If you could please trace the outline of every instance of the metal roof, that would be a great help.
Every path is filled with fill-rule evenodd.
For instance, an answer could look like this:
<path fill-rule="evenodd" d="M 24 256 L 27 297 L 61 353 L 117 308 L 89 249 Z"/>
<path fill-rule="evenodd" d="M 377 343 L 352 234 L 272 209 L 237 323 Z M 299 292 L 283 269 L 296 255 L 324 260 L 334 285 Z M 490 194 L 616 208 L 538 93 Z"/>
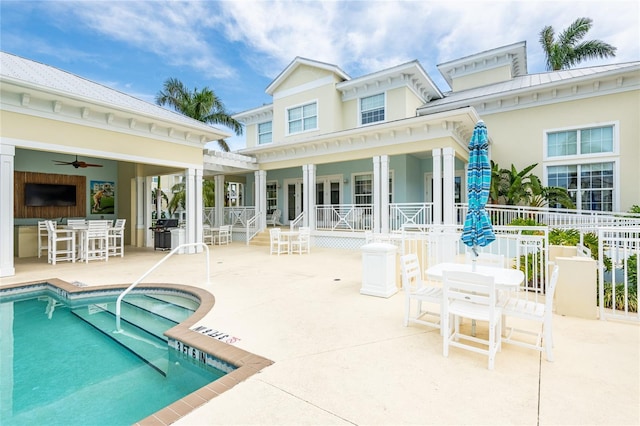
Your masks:
<path fill-rule="evenodd" d="M 229 137 L 228 133 L 215 127 L 151 103 L 139 99 L 127 94 L 54 67 L 5 52 L 0 51 L 0 78 L 2 82 L 10 83 L 47 92 L 55 92 L 59 95 L 77 99 L 96 104 L 109 108 L 118 109 L 189 127 L 210 133 L 215 133 L 223 137 Z"/>

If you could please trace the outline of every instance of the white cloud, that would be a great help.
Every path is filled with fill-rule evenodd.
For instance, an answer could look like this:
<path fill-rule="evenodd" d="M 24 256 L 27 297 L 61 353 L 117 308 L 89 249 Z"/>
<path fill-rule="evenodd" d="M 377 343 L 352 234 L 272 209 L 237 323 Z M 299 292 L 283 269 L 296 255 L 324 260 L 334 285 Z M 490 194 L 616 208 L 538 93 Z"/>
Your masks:
<path fill-rule="evenodd" d="M 557 0 L 553 1 L 403 1 L 333 2 L 249 1 L 221 3 L 227 37 L 251 46 L 252 56 L 245 59 L 259 72 L 273 78 L 296 56 L 302 56 L 339 65 L 349 73 L 356 76 L 413 59 L 419 59 L 432 76 L 437 64 L 501 46 L 523 41 L 527 42 L 529 72 L 544 72 L 544 59 L 538 40 L 540 30 L 546 25 L 552 25 L 559 33 L 578 17 L 590 17 L 595 21 L 587 39 L 600 39 L 618 47 L 617 61 L 639 60 L 640 18 L 638 1 L 620 1 L 606 2 Z M 586 66 L 602 62 L 590 61 Z"/>
<path fill-rule="evenodd" d="M 95 2 L 51 2 L 51 8 L 64 15 L 71 14 L 76 15 L 76 23 L 83 25 L 98 33 L 141 50 L 151 52 L 162 58 L 171 66 L 194 68 L 210 78 L 228 78 L 235 75 L 235 68 L 218 59 L 225 54 L 217 49 L 216 39 L 211 37 L 212 31 L 219 23 L 218 14 L 212 11 L 207 2 L 194 2 L 118 1 L 99 1 Z"/>

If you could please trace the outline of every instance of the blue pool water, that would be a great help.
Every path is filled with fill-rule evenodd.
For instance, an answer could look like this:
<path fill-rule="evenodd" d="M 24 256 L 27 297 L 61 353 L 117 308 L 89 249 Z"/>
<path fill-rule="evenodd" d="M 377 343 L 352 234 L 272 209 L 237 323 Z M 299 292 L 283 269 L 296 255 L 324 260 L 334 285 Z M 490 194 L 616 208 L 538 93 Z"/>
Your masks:
<path fill-rule="evenodd" d="M 37 298 L 0 303 L 0 411 L 0 425 L 125 425 L 134 423 L 224 375 L 222 371 L 195 363 L 192 359 L 167 346 L 167 342 L 153 343 L 160 355 L 154 355 L 153 365 L 114 341 L 91 325 L 74 315 L 70 306 L 57 306 L 50 317 L 45 312 L 47 301 Z M 90 308 L 86 306 L 72 310 L 85 312 Z"/>

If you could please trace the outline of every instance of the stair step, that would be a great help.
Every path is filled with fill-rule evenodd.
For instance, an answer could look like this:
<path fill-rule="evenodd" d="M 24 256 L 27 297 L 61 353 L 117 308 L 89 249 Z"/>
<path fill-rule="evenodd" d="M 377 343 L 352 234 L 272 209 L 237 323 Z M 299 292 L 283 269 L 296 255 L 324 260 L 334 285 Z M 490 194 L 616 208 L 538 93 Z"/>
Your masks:
<path fill-rule="evenodd" d="M 120 344 L 160 373 L 165 376 L 168 370 L 168 345 L 166 340 L 146 331 L 135 325 L 131 324 L 122 318 L 121 325 L 122 332 L 116 333 L 116 321 L 114 313 L 106 309 L 105 303 L 99 305 L 91 305 L 74 309 L 73 308 L 72 313 L 86 322 L 102 333 Z"/>
<path fill-rule="evenodd" d="M 197 302 L 193 302 L 190 306 L 184 306 L 187 301 L 183 298 L 171 298 L 171 296 L 157 295 L 150 296 L 146 295 L 126 296 L 122 301 L 122 308 L 127 304 L 166 319 L 174 323 L 182 322 L 194 313 L 197 306 Z"/>

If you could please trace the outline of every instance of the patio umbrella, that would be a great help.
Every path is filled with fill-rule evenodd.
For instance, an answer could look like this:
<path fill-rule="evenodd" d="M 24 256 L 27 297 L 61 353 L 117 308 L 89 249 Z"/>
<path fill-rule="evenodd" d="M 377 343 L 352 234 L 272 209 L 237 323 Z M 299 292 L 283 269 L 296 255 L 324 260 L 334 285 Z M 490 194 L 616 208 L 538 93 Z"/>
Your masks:
<path fill-rule="evenodd" d="M 478 256 L 477 248 L 486 246 L 495 240 L 491 222 L 485 210 L 485 206 L 488 200 L 491 181 L 491 168 L 488 158 L 488 142 L 487 129 L 483 121 L 479 120 L 474 128 L 474 131 L 469 143 L 469 160 L 467 177 L 468 199 L 468 210 L 465 220 L 461 238 L 464 244 L 472 248 L 473 253 Z"/>

